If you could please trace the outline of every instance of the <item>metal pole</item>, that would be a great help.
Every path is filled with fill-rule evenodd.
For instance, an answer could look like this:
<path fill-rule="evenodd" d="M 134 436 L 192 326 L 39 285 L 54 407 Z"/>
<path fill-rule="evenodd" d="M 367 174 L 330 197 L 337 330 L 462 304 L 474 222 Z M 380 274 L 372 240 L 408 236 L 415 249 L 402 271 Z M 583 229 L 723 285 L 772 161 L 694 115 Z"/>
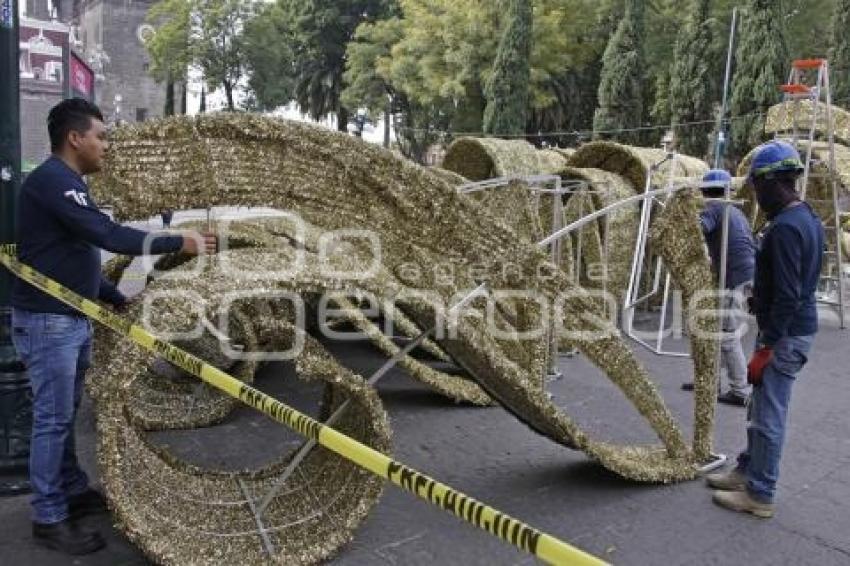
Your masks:
<path fill-rule="evenodd" d="M 652 199 L 646 198 L 642 203 L 642 208 L 629 282 L 626 289 L 622 324 L 628 334 L 632 332 L 634 309 L 633 305 L 640 294 L 640 279 L 643 266 L 646 241 L 652 204 Z M 652 176 L 656 169 L 656 165 L 652 165 L 648 171 L 643 195 L 646 197 L 652 190 Z M 658 166 L 667 161 L 666 157 Z"/>
<path fill-rule="evenodd" d="M 18 49 L 18 18 L 16 0 L 0 0 L 2 7 L 0 18 L 0 107 L 3 113 L 3 118 L 0 122 L 0 192 L 0 243 L 14 243 L 15 201 L 20 184 L 21 166 Z M 6 269 L 0 275 L 0 308 L 8 308 L 10 287 L 12 276 Z"/>
<path fill-rule="evenodd" d="M 843 250 L 842 245 L 843 240 L 840 215 L 838 179 L 835 146 L 835 119 L 832 106 L 832 96 L 828 63 L 825 63 L 824 76 L 824 84 L 826 100 L 826 114 L 829 149 L 829 168 L 830 182 L 832 190 L 834 219 L 833 224 L 837 269 L 839 321 L 841 330 L 846 328 L 845 293 L 844 283 L 845 283 Z"/>
<path fill-rule="evenodd" d="M 734 206 L 731 202 L 731 183 L 727 183 L 724 192 L 723 215 L 721 234 L 721 254 L 719 268 L 719 294 L 720 300 L 718 304 L 718 312 L 722 315 L 718 317 L 719 327 L 718 329 L 721 337 L 721 343 L 719 348 L 715 357 L 715 377 L 717 381 L 716 387 L 719 394 L 720 385 L 720 374 L 722 367 L 722 344 L 724 328 L 723 319 L 724 310 L 730 309 L 737 305 L 737 302 L 731 302 L 727 300 L 728 293 L 726 283 L 728 271 L 728 261 L 730 222 L 730 206 Z M 731 316 L 740 316 L 736 313 Z"/>
<path fill-rule="evenodd" d="M 726 141 L 725 126 L 726 115 L 728 110 L 728 94 L 731 77 L 731 72 L 733 61 L 733 55 L 737 25 L 737 19 L 738 9 L 736 6 L 733 11 L 729 42 L 723 92 L 721 112 L 718 123 L 718 130 L 715 145 L 714 168 L 719 168 L 723 153 L 723 146 Z"/>
<path fill-rule="evenodd" d="M 559 342 L 557 332 L 557 325 L 554 320 L 551 320 L 549 326 L 549 360 L 547 373 L 544 377 L 544 383 L 548 380 L 553 380 L 562 377 L 559 367 Z M 563 197 L 560 177 L 558 177 L 555 184 L 555 190 L 553 194 L 553 217 L 550 233 L 555 233 L 563 227 Z M 555 240 L 551 245 L 551 260 L 554 265 L 560 266 L 562 253 L 561 248 L 561 240 Z"/>
<path fill-rule="evenodd" d="M 11 319 L 10 296 L 13 275 L 7 269 L 0 273 L 0 471 L 4 476 L 0 482 L 0 495 L 13 495 L 30 490 L 26 477 L 31 419 L 31 402 L 28 397 L 29 385 L 23 365 L 18 359 L 11 340 Z M 21 180 L 21 156 L 20 127 L 18 7 L 16 0 L 0 0 L 0 107 L 4 116 L 0 120 L 0 244 L 14 244 L 16 202 Z"/>
<path fill-rule="evenodd" d="M 816 86 L 812 89 L 811 99 L 812 109 L 812 116 L 808 139 L 808 145 L 806 149 L 806 158 L 804 164 L 804 171 L 801 182 L 800 190 L 801 200 L 805 201 L 807 193 L 808 184 L 811 173 L 811 166 L 816 135 L 818 118 L 821 104 L 821 94 L 820 90 L 824 80 L 824 67 L 822 66 L 818 69 L 818 74 Z M 792 104 L 799 105 L 798 100 Z"/>

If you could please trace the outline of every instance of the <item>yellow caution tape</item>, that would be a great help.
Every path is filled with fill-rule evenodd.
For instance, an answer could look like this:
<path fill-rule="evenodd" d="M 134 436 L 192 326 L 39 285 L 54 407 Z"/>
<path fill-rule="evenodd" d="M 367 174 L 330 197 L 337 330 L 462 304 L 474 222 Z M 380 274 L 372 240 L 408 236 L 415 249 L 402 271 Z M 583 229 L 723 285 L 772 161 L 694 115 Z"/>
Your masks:
<path fill-rule="evenodd" d="M 471 524 L 486 531 L 504 541 L 551 564 L 566 565 L 601 565 L 605 562 L 453 489 L 305 415 L 167 342 L 158 339 L 139 326 L 128 321 L 106 308 L 82 297 L 17 260 L 14 245 L 0 245 L 0 262 L 14 274 L 43 291 L 145 348 L 156 353 L 168 361 L 231 396 L 238 399 L 319 444 L 356 464 Z"/>

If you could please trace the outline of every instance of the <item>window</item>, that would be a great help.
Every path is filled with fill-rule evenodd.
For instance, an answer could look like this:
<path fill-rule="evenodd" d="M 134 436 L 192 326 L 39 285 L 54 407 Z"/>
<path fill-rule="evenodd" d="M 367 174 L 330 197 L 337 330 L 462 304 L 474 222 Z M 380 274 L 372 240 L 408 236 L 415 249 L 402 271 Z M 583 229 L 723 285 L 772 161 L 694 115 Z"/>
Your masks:
<path fill-rule="evenodd" d="M 136 122 L 143 122 L 146 120 L 147 116 L 148 109 L 146 108 L 136 108 Z"/>

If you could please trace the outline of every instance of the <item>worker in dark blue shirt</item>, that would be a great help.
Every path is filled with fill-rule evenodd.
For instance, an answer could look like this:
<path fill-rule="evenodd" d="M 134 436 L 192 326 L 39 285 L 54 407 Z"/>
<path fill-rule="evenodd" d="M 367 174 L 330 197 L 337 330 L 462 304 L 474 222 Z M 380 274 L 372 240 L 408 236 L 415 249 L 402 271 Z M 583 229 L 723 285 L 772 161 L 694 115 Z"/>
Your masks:
<path fill-rule="evenodd" d="M 734 206 L 717 201 L 708 200 L 700 215 L 701 226 L 708 248 L 714 275 L 720 277 L 723 245 L 723 229 L 725 212 L 728 208 L 728 224 L 725 280 L 722 284 L 724 290 L 721 347 L 721 368 L 725 370 L 730 389 L 718 395 L 718 402 L 744 407 L 749 397 L 750 388 L 747 382 L 747 359 L 741 342 L 743 323 L 745 319 L 744 298 L 751 290 L 754 273 L 756 246 L 749 223 L 741 210 Z M 721 199 L 725 197 L 732 181 L 731 176 L 726 170 L 712 170 L 705 175 L 700 185 L 706 199 Z M 693 390 L 693 383 L 689 382 L 682 385 L 683 390 Z"/>
<path fill-rule="evenodd" d="M 29 175 L 21 190 L 17 215 L 17 245 L 19 260 L 88 299 L 105 301 L 120 308 L 126 300 L 116 287 L 102 277 L 100 248 L 124 255 L 158 254 L 181 251 L 191 254 L 210 253 L 216 248 L 215 236 L 191 234 L 151 234 L 116 224 L 99 210 L 82 176 L 100 171 L 108 147 L 106 131 L 100 109 L 81 98 L 62 101 L 50 111 L 47 123 L 53 155 Z M 13 342 L 27 369 L 33 395 L 33 422 L 29 469 L 33 495 L 33 537 L 38 544 L 72 554 L 85 554 L 100 549 L 105 543 L 98 533 L 80 529 L 74 520 L 86 514 L 107 511 L 102 495 L 89 486 L 87 474 L 80 468 L 75 453 L 74 422 L 82 394 L 85 373 L 90 363 L 92 340 L 91 322 L 77 311 L 21 280 L 16 280 L 11 294 Z"/>
<path fill-rule="evenodd" d="M 767 518 L 774 514 L 774 500 L 792 387 L 797 375 L 805 365 L 818 328 L 815 294 L 821 272 L 825 238 L 823 224 L 808 204 L 801 202 L 796 190 L 797 180 L 804 169 L 796 148 L 784 142 L 775 141 L 760 146 L 755 153 L 748 179 L 753 185 L 758 203 L 769 221 L 757 254 L 752 310 L 757 319 L 760 332 L 755 352 L 748 366 L 748 378 L 753 387 L 747 434 L 747 447 L 739 456 L 736 469 L 707 476 L 708 485 L 716 488 L 713 501 L 726 508 Z"/>

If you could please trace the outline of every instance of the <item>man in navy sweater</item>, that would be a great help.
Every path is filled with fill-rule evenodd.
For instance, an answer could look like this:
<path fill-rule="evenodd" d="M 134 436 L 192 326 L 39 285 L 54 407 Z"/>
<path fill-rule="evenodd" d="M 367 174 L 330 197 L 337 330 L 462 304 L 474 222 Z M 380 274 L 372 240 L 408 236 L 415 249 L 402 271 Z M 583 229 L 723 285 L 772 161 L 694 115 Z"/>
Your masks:
<path fill-rule="evenodd" d="M 53 155 L 28 176 L 21 190 L 17 214 L 17 245 L 19 260 L 90 300 L 101 300 L 121 308 L 126 300 L 116 287 L 102 277 L 100 248 L 124 255 L 158 254 L 182 251 L 189 254 L 210 253 L 216 249 L 215 236 L 151 234 L 116 224 L 97 207 L 82 176 L 100 171 L 108 145 L 106 131 L 100 109 L 81 98 L 62 101 L 50 111 L 47 122 Z M 85 373 L 90 363 L 92 340 L 91 322 L 75 310 L 21 280 L 16 280 L 12 292 L 12 324 L 14 345 L 27 368 L 33 395 L 33 420 L 29 477 L 33 488 L 33 535 L 36 543 L 72 554 L 86 554 L 105 546 L 100 534 L 77 527 L 75 519 L 87 514 L 107 511 L 103 497 L 89 486 L 86 473 L 80 468 L 75 454 L 74 423 L 82 393 Z"/>
<path fill-rule="evenodd" d="M 774 141 L 760 146 L 755 153 L 749 176 L 759 205 L 770 222 L 763 235 L 757 255 L 752 310 L 757 319 L 760 332 L 755 352 L 748 366 L 748 379 L 753 386 L 747 434 L 747 448 L 739 455 L 737 467 L 727 472 L 709 475 L 706 482 L 716 489 L 713 499 L 717 504 L 732 510 L 749 513 L 762 518 L 773 517 L 774 500 L 792 387 L 797 375 L 806 363 L 818 326 L 815 294 L 821 272 L 825 238 L 822 223 L 809 205 L 800 201 L 795 187 L 803 167 L 798 152 L 786 142 Z"/>
<path fill-rule="evenodd" d="M 726 392 L 718 395 L 718 402 L 744 407 L 749 396 L 749 386 L 747 382 L 747 360 L 741 342 L 741 329 L 744 319 L 742 307 L 744 303 L 743 298 L 752 285 L 754 271 L 756 246 L 750 225 L 743 213 L 737 207 L 728 206 L 729 221 L 726 248 L 727 252 L 724 288 L 729 293 L 723 297 L 724 315 L 722 321 L 721 354 L 721 368 L 725 369 L 729 388 Z M 720 202 L 708 200 L 700 215 L 701 226 L 709 251 L 713 272 L 719 279 L 723 247 L 723 225 L 727 206 Z M 705 197 L 709 199 L 723 199 L 733 179 L 726 170 L 710 170 L 704 177 L 700 186 Z M 693 381 L 682 385 L 683 390 L 693 391 Z"/>

